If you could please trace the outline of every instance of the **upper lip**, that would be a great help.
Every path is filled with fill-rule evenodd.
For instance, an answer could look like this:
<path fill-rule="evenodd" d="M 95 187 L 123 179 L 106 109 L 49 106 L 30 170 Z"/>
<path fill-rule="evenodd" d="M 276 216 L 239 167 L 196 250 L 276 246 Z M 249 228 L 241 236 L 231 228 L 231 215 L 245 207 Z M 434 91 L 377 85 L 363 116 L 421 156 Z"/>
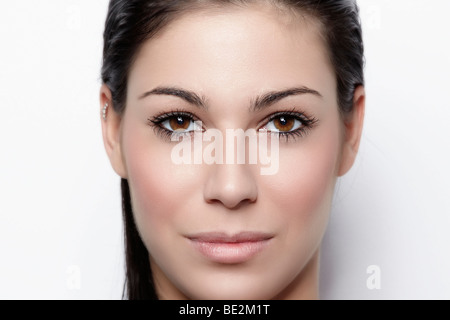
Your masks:
<path fill-rule="evenodd" d="M 262 232 L 254 232 L 246 231 L 230 235 L 224 232 L 207 232 L 199 233 L 192 235 L 186 237 L 193 241 L 213 243 L 236 243 L 255 242 L 268 240 L 274 237 L 271 234 Z"/>

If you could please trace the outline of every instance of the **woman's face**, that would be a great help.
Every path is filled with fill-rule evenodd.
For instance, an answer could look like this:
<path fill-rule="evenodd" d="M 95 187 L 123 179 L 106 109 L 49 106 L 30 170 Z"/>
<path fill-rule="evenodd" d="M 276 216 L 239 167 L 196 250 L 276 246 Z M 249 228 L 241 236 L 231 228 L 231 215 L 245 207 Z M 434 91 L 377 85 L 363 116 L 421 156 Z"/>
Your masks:
<path fill-rule="evenodd" d="M 317 269 L 317 254 L 327 223 L 335 182 L 340 170 L 342 150 L 343 128 L 337 105 L 336 80 L 323 42 L 313 21 L 298 19 L 265 6 L 246 8 L 228 8 L 221 11 L 207 11 L 187 14 L 176 20 L 143 46 L 129 74 L 126 109 L 121 119 L 120 130 L 121 169 L 115 169 L 129 182 L 133 209 L 138 230 L 148 250 L 157 289 L 161 298 L 226 299 L 256 299 L 287 298 L 293 287 L 306 283 L 307 270 Z M 180 143 L 169 140 L 171 131 L 188 132 L 194 128 L 194 120 L 201 121 L 203 130 L 217 129 L 223 136 L 223 148 L 216 149 L 217 154 L 232 142 L 226 136 L 227 130 L 265 129 L 283 134 L 268 139 L 278 139 L 278 148 L 271 147 L 279 166 L 270 174 L 262 174 L 262 163 L 231 164 L 223 157 L 224 163 L 176 163 L 172 150 Z M 194 139 L 187 133 L 183 145 Z M 307 277 L 315 277 L 314 272 L 308 271 Z M 212 142 L 203 142 L 204 149 Z"/>

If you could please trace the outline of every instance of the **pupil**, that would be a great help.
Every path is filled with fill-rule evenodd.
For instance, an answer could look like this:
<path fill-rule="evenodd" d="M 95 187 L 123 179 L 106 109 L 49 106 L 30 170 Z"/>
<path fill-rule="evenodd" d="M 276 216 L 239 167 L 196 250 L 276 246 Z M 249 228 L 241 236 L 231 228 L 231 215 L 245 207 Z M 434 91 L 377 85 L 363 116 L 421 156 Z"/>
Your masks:
<path fill-rule="evenodd" d="M 181 126 L 184 124 L 184 119 L 181 117 L 177 117 L 177 124 Z"/>

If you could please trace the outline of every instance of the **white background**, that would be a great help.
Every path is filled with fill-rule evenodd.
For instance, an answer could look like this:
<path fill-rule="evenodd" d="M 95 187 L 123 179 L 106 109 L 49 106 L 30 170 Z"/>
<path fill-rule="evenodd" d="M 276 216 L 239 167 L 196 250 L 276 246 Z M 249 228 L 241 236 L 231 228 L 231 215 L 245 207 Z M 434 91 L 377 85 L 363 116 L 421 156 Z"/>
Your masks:
<path fill-rule="evenodd" d="M 107 7 L 107 0 L 74 0 L 2 1 L 0 5 L 0 285 L 0 299 L 121 299 L 123 278 L 123 245 L 119 180 L 110 167 L 102 145 L 98 101 L 103 26 Z M 356 165 L 338 186 L 328 231 L 324 241 L 321 262 L 321 298 L 327 299 L 450 299 L 450 25 L 448 0 L 360 0 L 366 48 L 367 114 L 361 149 Z M 380 267 L 381 288 L 372 290 L 367 287 L 367 268 L 372 265 Z"/>

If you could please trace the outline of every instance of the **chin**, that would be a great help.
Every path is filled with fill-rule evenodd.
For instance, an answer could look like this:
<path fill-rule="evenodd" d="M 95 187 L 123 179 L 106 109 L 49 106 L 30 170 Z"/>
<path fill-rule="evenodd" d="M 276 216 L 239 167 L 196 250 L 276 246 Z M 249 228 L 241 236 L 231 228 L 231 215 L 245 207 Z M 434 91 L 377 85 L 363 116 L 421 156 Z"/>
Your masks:
<path fill-rule="evenodd" d="M 214 281 L 201 284 L 197 283 L 194 289 L 186 295 L 193 300 L 268 300 L 273 298 L 274 288 L 268 285 L 267 281 L 263 280 L 254 280 L 249 283 L 244 283 L 241 281 L 235 279 L 231 281 Z"/>
<path fill-rule="evenodd" d="M 256 292 L 252 290 L 247 290 L 238 286 L 233 290 L 211 290 L 208 292 L 203 291 L 200 295 L 193 295 L 192 298 L 194 300 L 269 300 L 274 297 L 267 295 L 261 292 Z"/>

